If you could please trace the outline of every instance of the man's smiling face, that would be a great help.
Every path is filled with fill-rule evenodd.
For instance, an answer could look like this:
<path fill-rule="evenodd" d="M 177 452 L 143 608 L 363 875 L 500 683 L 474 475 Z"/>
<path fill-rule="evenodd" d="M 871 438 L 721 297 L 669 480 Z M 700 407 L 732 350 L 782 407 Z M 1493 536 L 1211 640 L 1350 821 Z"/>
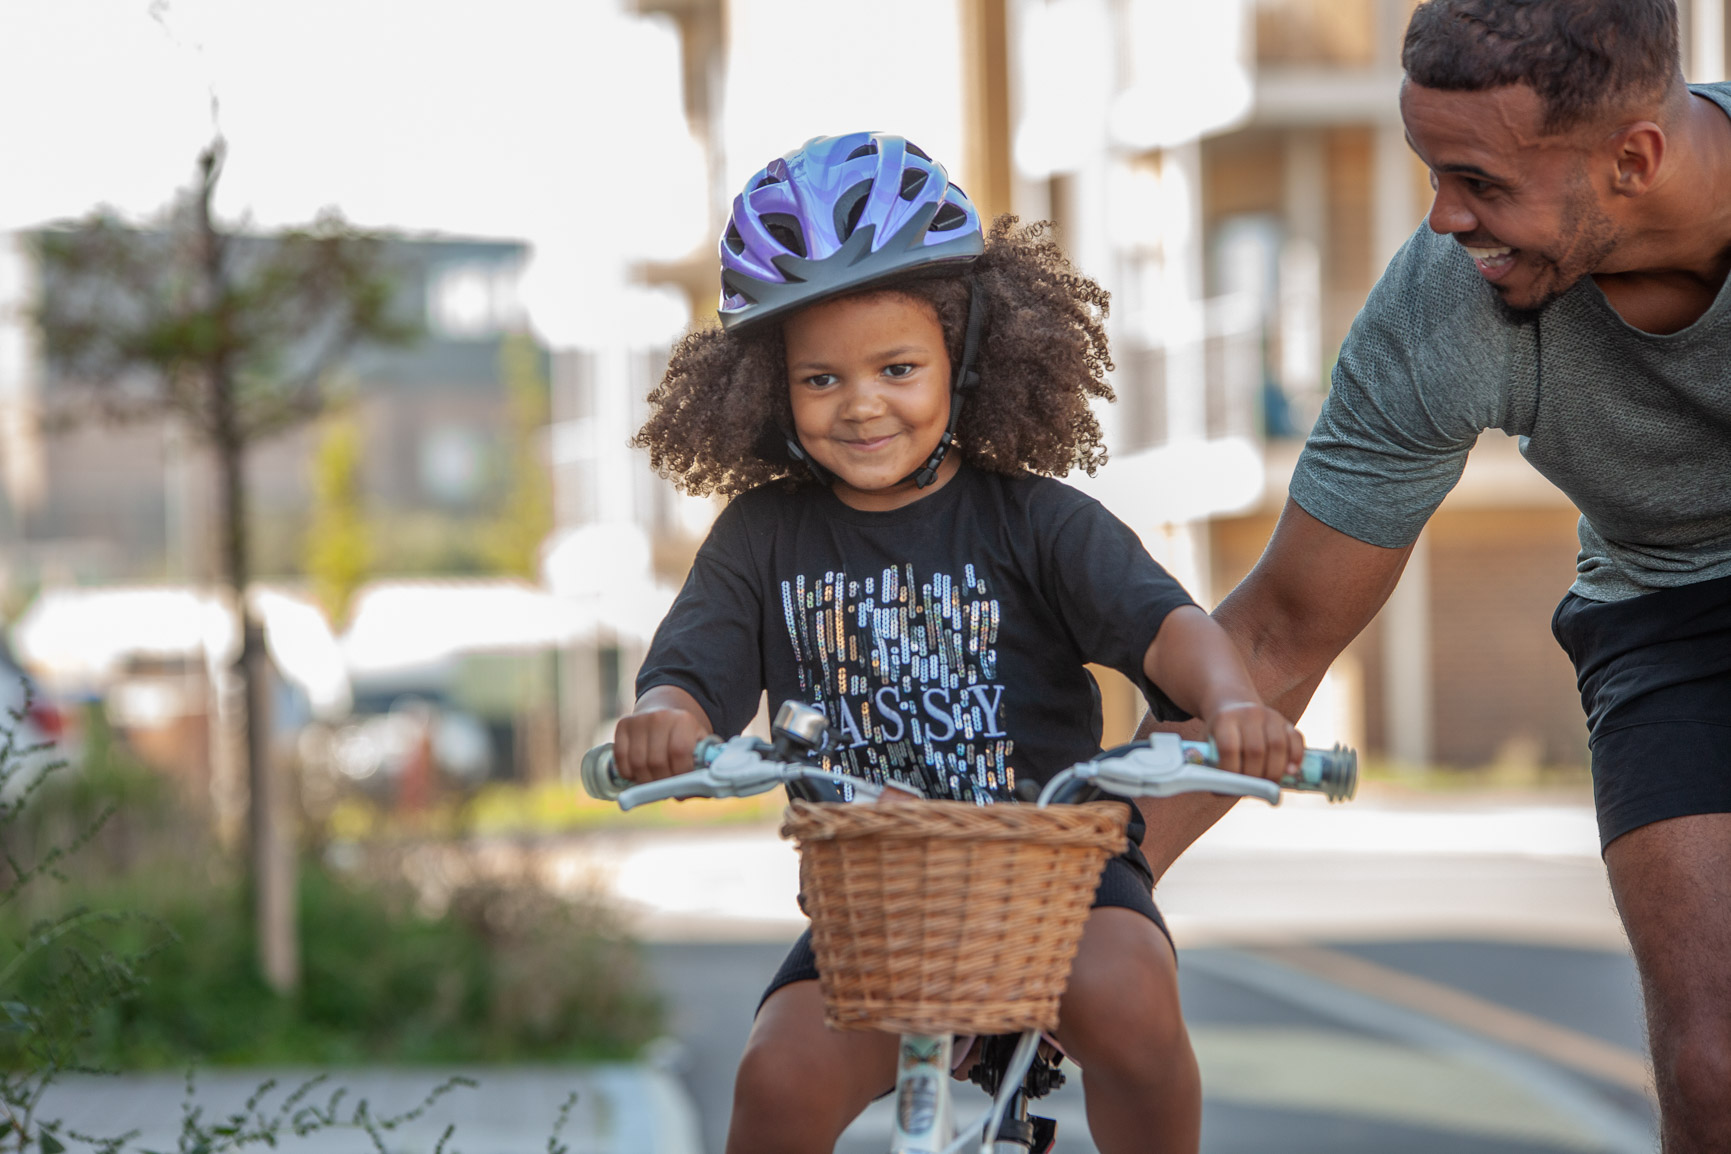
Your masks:
<path fill-rule="evenodd" d="M 1472 92 L 1428 88 L 1408 81 L 1401 93 L 1401 109 L 1410 145 L 1429 169 L 1435 196 L 1427 221 L 1434 232 L 1455 237 L 1508 307 L 1520 311 L 1540 309 L 1600 266 L 1619 241 L 1620 231 L 1607 209 L 1608 192 L 1595 188 L 1592 178 L 1590 131 L 1546 132 L 1542 100 L 1531 88 L 1521 84 Z"/>

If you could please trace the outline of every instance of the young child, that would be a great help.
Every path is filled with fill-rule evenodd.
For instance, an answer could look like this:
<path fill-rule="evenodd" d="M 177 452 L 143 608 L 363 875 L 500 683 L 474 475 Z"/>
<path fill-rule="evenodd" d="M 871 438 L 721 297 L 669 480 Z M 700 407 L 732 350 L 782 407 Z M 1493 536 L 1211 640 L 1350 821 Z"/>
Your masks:
<path fill-rule="evenodd" d="M 721 329 L 694 332 L 677 347 L 636 443 L 686 491 L 730 496 L 642 665 L 635 712 L 617 725 L 614 755 L 623 774 L 642 781 L 690 770 L 699 737 L 740 732 L 766 689 L 772 703 L 795 697 L 825 710 L 831 726 L 833 766 L 864 778 L 911 780 L 927 795 L 994 803 L 1100 751 L 1101 711 L 1087 661 L 1128 675 L 1165 717 L 1199 716 L 1219 744 L 1226 767 L 1278 779 L 1303 755 L 1297 731 L 1261 702 L 1231 642 L 1145 551 L 1134 534 L 1095 501 L 1051 478 L 1077 466 L 1091 473 L 1106 457 L 1089 398 L 1107 397 L 1106 292 L 1072 268 L 1042 229 L 1002 217 L 984 238 L 976 210 L 939 165 L 901 137 L 860 133 L 813 140 L 754 176 L 736 200 L 722 242 Z M 1135 845 L 1105 867 L 1060 1011 L 1059 1041 L 1082 1068 L 1092 1138 L 1104 1152 L 1197 1149 L 1201 1101 L 1197 1070 L 1180 1014 L 1174 952 L 1153 901 L 1148 865 Z M 809 934 L 797 942 L 764 997 L 737 1075 L 729 1152 L 827 1152 L 857 1113 L 894 1083 L 895 1037 L 826 1029 Z"/>

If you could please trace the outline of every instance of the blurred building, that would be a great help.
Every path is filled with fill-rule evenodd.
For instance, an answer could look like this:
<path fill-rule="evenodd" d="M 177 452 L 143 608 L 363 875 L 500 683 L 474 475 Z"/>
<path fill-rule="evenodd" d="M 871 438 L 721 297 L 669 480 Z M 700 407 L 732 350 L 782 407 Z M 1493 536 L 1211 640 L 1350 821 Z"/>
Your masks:
<path fill-rule="evenodd" d="M 68 420 L 65 402 L 76 386 L 43 361 L 25 317 L 39 285 L 26 236 L 0 243 L 0 570 L 8 611 L 34 599 L 15 627 L 22 657 L 63 697 L 105 700 L 108 715 L 141 755 L 233 809 L 231 770 L 222 768 L 219 701 L 233 654 L 224 601 L 210 590 L 215 570 L 215 475 L 207 454 L 170 419 L 124 426 Z M 398 279 L 398 314 L 420 321 L 424 334 L 407 348 L 360 348 L 334 369 L 328 384 L 359 433 L 359 488 L 378 566 L 392 572 L 476 572 L 484 564 L 476 540 L 499 512 L 510 482 L 509 455 L 523 450 L 506 363 L 506 341 L 528 329 L 518 290 L 530 249 L 516 240 L 389 237 L 383 255 Z M 254 586 L 255 611 L 264 615 L 279 683 L 295 685 L 295 653 L 323 638 L 342 686 L 341 697 L 310 711 L 280 693 L 272 711 L 288 749 L 304 721 L 338 722 L 350 711 L 385 713 L 405 694 L 447 705 L 487 728 L 492 746 L 482 776 L 529 777 L 557 772 L 553 709 L 545 694 L 501 703 L 499 693 L 466 695 L 460 674 L 494 657 L 539 669 L 566 636 L 550 626 L 531 643 L 513 634 L 492 646 L 472 628 L 433 680 L 405 657 L 401 677 L 367 666 L 352 696 L 328 624 L 314 605 Z M 320 425 L 316 421 L 253 448 L 247 473 L 254 571 L 264 581 L 288 579 L 303 565 Z M 547 357 L 537 350 L 538 372 L 546 378 Z M 539 645 L 540 661 L 520 656 Z"/>
<path fill-rule="evenodd" d="M 54 367 L 41 364 L 23 314 L 37 282 L 25 237 L 7 237 L 0 245 L 0 523 L 0 584 L 23 590 L 42 584 L 206 579 L 214 571 L 213 474 L 200 449 L 171 420 L 125 426 L 64 420 Z M 509 400 L 501 366 L 504 339 L 526 325 L 516 291 L 529 251 L 520 241 L 400 237 L 388 242 L 385 256 L 399 274 L 400 313 L 423 321 L 424 337 L 406 349 L 360 349 L 333 373 L 332 387 L 350 398 L 364 447 L 361 475 L 370 513 L 394 535 L 388 548 L 431 566 L 453 550 L 453 533 L 440 526 L 486 515 L 500 498 L 510 444 Z M 311 498 L 311 458 L 320 430 L 314 423 L 259 446 L 249 460 L 255 571 L 277 576 L 298 569 Z"/>
<path fill-rule="evenodd" d="M 1299 448 L 1322 401 L 1337 347 L 1377 276 L 1429 207 L 1428 176 L 1406 146 L 1398 109 L 1399 45 L 1414 0 L 943 0 L 879 12 L 862 26 L 853 7 L 778 0 L 640 0 L 638 8 L 675 21 L 683 47 L 686 116 L 712 176 L 711 236 L 744 175 L 811 135 L 871 127 L 908 134 L 944 160 L 985 211 L 1054 220 L 1073 259 L 1112 290 L 1117 403 L 1103 414 L 1114 459 L 1097 480 L 1078 479 L 1139 531 L 1154 553 L 1206 603 L 1218 602 L 1251 567 L 1271 534 Z M 1586 735 L 1569 665 L 1548 633 L 1549 613 L 1573 579 L 1576 511 L 1493 430 L 1473 453 L 1464 480 L 1430 523 L 1388 607 L 1338 662 L 1306 718 L 1314 739 L 1351 741 L 1402 764 L 1584 764 Z M 611 430 L 563 480 L 562 522 L 629 517 L 651 541 L 659 571 L 676 579 L 707 516 L 649 480 L 641 460 L 619 449 L 661 367 L 654 350 L 638 350 L 609 370 L 594 357 L 562 359 L 566 414 Z M 1692 79 L 1722 79 L 1726 56 L 1725 0 L 1682 0 L 1686 65 Z M 714 308 L 715 258 L 707 245 L 683 260 L 634 267 L 631 278 L 684 290 L 700 323 Z M 871 79 L 788 92 L 788 53 L 807 53 L 821 43 L 825 73 Z M 1128 684 L 1105 677 L 1109 725 L 1129 726 L 1139 709 Z M 918 50 L 877 40 L 911 20 L 922 29 Z"/>

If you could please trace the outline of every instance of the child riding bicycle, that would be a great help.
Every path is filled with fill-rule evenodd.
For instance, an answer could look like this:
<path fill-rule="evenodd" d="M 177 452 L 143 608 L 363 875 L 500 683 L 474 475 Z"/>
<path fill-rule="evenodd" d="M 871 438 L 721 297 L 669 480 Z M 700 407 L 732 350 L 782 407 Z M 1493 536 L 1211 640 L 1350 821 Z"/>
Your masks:
<path fill-rule="evenodd" d="M 899 136 L 861 133 L 812 140 L 748 180 L 721 239 L 721 329 L 695 331 L 677 346 L 636 443 L 685 491 L 729 497 L 640 670 L 636 708 L 615 730 L 614 757 L 622 775 L 641 782 L 690 770 L 698 739 L 742 730 L 761 697 L 806 700 L 830 719 L 829 765 L 864 779 L 906 781 L 928 796 L 997 803 L 1100 750 L 1099 694 L 1085 663 L 1098 662 L 1128 675 L 1165 717 L 1199 716 L 1220 747 L 1222 767 L 1276 779 L 1295 769 L 1304 749 L 1294 727 L 1260 701 L 1231 641 L 1104 507 L 1053 478 L 1077 466 L 1091 473 L 1106 457 L 1089 399 L 1107 397 L 1106 291 L 1073 269 L 1043 227 L 1000 217 L 986 236 L 975 208 L 938 163 Z M 1201 1103 L 1197 1069 L 1180 1013 L 1174 951 L 1155 903 L 1134 813 L 1131 847 L 1105 867 L 1061 1006 L 1057 1039 L 1082 1069 L 1092 1138 L 1103 1152 L 1197 1149 Z M 845 1126 L 894 1080 L 894 1036 L 826 1029 L 809 933 L 794 946 L 763 998 L 737 1075 L 729 1151 L 830 1151 Z"/>

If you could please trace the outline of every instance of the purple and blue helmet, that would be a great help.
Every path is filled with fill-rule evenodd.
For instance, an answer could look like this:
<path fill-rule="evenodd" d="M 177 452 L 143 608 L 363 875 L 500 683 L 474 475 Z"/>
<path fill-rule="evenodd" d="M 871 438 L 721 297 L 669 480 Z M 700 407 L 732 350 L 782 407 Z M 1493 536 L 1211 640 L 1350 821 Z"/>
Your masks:
<path fill-rule="evenodd" d="M 719 314 L 724 329 L 736 332 L 817 301 L 921 271 L 936 271 L 944 265 L 963 265 L 980 255 L 984 248 L 980 214 L 939 164 L 900 136 L 865 132 L 813 139 L 755 174 L 736 198 L 719 246 L 722 269 Z"/>

